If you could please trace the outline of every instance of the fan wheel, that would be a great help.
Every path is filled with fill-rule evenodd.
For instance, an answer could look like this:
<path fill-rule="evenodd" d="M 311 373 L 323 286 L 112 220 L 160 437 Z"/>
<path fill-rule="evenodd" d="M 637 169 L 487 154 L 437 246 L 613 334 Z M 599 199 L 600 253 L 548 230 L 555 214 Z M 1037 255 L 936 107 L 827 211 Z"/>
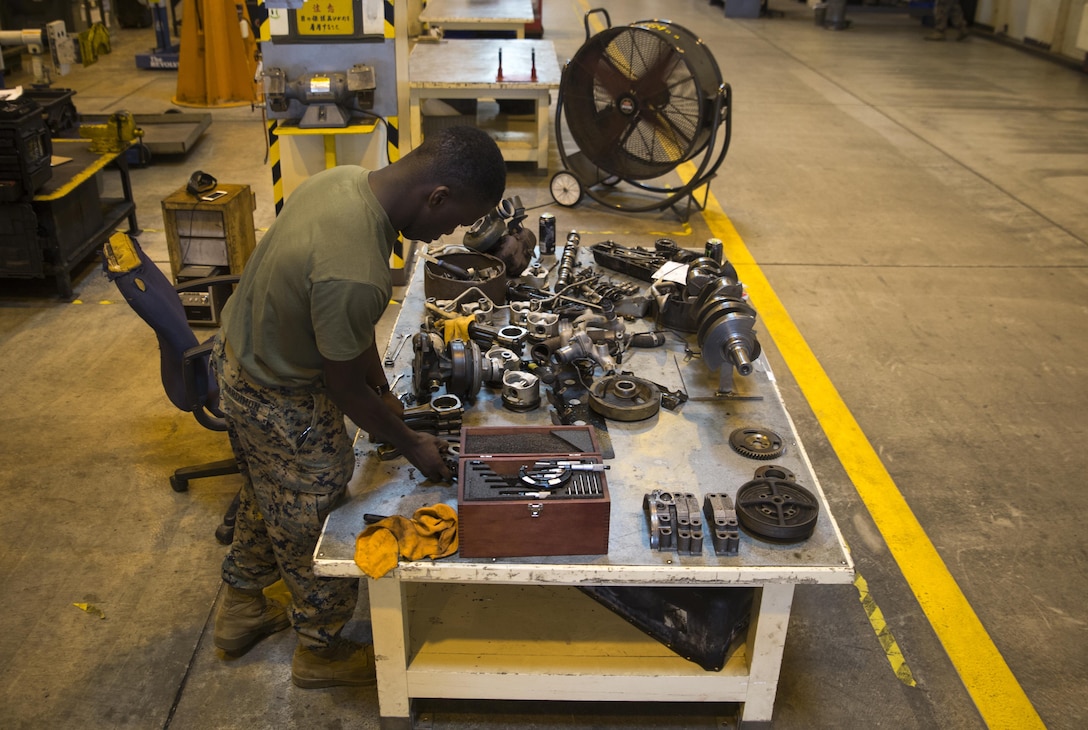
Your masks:
<path fill-rule="evenodd" d="M 606 29 L 590 38 L 565 67 L 560 87 L 570 134 L 585 157 L 610 174 L 627 180 L 646 180 L 663 175 L 703 150 L 719 120 L 715 115 L 715 100 L 723 86 L 720 70 L 706 46 L 690 31 L 666 21 L 643 21 L 629 26 Z"/>

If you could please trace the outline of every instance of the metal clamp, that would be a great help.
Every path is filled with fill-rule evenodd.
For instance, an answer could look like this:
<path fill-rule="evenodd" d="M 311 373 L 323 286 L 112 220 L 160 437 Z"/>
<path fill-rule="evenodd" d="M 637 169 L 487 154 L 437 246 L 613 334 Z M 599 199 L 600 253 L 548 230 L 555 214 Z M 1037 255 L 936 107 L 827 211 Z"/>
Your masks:
<path fill-rule="evenodd" d="M 694 495 L 690 493 L 675 493 L 656 490 L 644 496 L 644 505 L 650 531 L 651 548 L 659 551 L 674 550 L 681 554 L 696 555 L 702 553 L 703 541 L 702 519 L 698 503 Z"/>
<path fill-rule="evenodd" d="M 728 495 L 723 493 L 711 493 L 704 496 L 703 512 L 707 520 L 712 526 L 711 536 L 714 549 L 716 555 L 737 555 L 739 550 L 739 529 L 737 515 L 732 501 Z"/>

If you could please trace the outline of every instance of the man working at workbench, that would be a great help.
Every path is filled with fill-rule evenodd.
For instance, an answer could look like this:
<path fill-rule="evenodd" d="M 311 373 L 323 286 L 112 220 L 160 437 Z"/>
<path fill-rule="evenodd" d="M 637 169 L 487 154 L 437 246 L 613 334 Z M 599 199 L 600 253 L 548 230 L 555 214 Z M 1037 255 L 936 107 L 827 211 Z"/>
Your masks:
<path fill-rule="evenodd" d="M 373 684 L 375 675 L 372 648 L 343 640 L 340 633 L 355 611 L 359 580 L 315 577 L 310 563 L 325 517 L 345 491 L 355 466 L 352 442 L 345 429 L 344 415 L 376 438 L 393 445 L 430 480 L 451 477 L 441 453 L 446 444 L 434 436 L 413 431 L 403 423 L 403 407 L 388 386 L 375 340 L 375 326 L 393 294 L 388 260 L 399 233 L 406 239 L 430 242 L 480 218 L 498 203 L 505 189 L 506 168 L 497 146 L 484 132 L 472 127 L 453 127 L 430 137 L 399 161 L 376 171 L 346 165 L 318 173 L 297 187 L 259 245 L 222 313 L 222 326 L 213 353 L 230 440 L 244 479 L 233 543 L 221 569 L 226 590 L 215 621 L 214 644 L 231 656 L 241 655 L 263 637 L 293 624 L 299 642 L 292 661 L 292 681 L 302 688 Z M 290 617 L 261 591 L 282 577 L 291 593 Z"/>

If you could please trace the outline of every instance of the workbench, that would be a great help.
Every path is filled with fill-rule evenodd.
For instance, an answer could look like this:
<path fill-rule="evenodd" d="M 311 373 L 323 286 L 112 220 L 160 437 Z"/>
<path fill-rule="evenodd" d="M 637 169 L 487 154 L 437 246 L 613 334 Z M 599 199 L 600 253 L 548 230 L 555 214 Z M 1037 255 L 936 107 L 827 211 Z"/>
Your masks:
<path fill-rule="evenodd" d="M 59 296 L 69 298 L 73 295 L 71 271 L 101 246 L 127 217 L 129 233 L 139 233 L 128 165 L 123 151 L 102 153 L 91 152 L 89 140 L 53 139 L 53 157 L 68 160 L 53 167 L 51 178 L 38 189 L 30 202 L 27 217 L 36 220 L 36 233 L 27 232 L 22 243 L 22 255 L 19 265 L 0 270 L 0 277 L 37 278 L 49 276 L 54 278 Z M 122 198 L 102 198 L 99 193 L 98 174 L 111 167 L 120 175 Z M 23 203 L 10 203 L 24 209 L 28 207 Z"/>
<path fill-rule="evenodd" d="M 419 16 L 419 20 L 433 26 L 438 26 L 447 31 L 501 31 L 512 32 L 520 39 L 525 37 L 525 26 L 534 22 L 534 16 L 531 0 L 430 0 Z"/>
<path fill-rule="evenodd" d="M 506 162 L 535 162 L 539 171 L 546 171 L 548 166 L 549 133 L 551 121 L 549 110 L 551 90 L 559 88 L 561 73 L 553 43 L 545 40 L 521 39 L 500 40 L 460 39 L 431 44 L 419 42 L 409 56 L 409 109 L 412 146 L 418 146 L 423 138 L 421 102 L 425 99 L 526 100 L 533 102 L 533 111 L 526 122 L 510 118 L 498 119 L 491 125 L 481 125 L 496 141 Z M 535 57 L 536 77 L 531 76 Z M 467 122 L 475 126 L 475 118 Z M 500 57 L 502 73 L 499 77 Z"/>
<path fill-rule="evenodd" d="M 718 395 L 719 377 L 692 355 L 693 343 L 673 333 L 663 347 L 627 351 L 620 369 L 688 394 L 688 401 L 641 422 L 607 422 L 607 433 L 615 453 L 607 476 L 612 505 L 607 555 L 472 559 L 456 555 L 435 561 L 405 561 L 383 578 L 368 581 L 382 728 L 410 728 L 412 698 L 692 702 L 739 703 L 745 727 L 770 724 L 795 585 L 800 584 L 847 584 L 853 580 L 853 563 L 764 357 L 756 359 L 754 374 L 737 378 L 731 395 Z M 818 497 L 820 512 L 813 535 L 800 543 L 776 544 L 741 534 L 738 556 L 718 557 L 708 545 L 695 557 L 652 549 L 642 498 L 653 489 L 697 494 L 725 492 L 735 499 L 737 489 L 767 463 L 785 468 Z M 575 588 L 586 585 L 752 587 L 756 589 L 747 637 L 719 672 L 706 671 L 652 639 Z M 356 535 L 364 529 L 364 514 L 411 516 L 417 508 L 441 502 L 456 507 L 456 487 L 423 481 L 406 460 L 381 461 L 363 436 L 357 440 L 358 467 L 345 503 L 330 514 L 315 553 L 315 571 L 322 576 L 364 576 L 353 560 Z M 551 425 L 547 397 L 540 409 L 521 414 L 502 408 L 500 394 L 485 387 L 464 414 L 464 426 Z M 781 435 L 786 450 L 772 461 L 758 461 L 734 451 L 727 440 L 734 429 L 756 425 Z M 418 329 L 424 313 L 422 265 L 416 266 L 387 353 Z M 398 392 L 411 380 L 412 347 L 410 339 L 386 370 L 391 382 L 404 372 Z"/>

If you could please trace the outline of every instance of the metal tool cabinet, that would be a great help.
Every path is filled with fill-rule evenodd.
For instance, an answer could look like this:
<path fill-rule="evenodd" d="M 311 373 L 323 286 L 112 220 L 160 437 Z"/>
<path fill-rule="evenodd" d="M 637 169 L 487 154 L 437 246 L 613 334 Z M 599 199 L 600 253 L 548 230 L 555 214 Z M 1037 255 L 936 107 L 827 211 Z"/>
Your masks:
<path fill-rule="evenodd" d="M 671 388 L 685 387 L 691 399 L 674 411 L 664 410 L 645 422 L 607 424 L 616 457 L 610 461 L 611 525 L 608 555 L 543 558 L 467 559 L 456 556 L 434 561 L 405 562 L 380 580 L 368 580 L 382 728 L 410 728 L 412 698 L 707 702 L 738 702 L 745 727 L 770 724 L 795 584 L 847 584 L 853 580 L 853 564 L 764 358 L 759 358 L 754 374 L 737 380 L 735 397 L 715 397 L 717 378 L 698 358 L 685 361 L 684 343 L 675 337 L 663 348 L 635 351 L 621 367 Z M 797 482 L 817 494 L 821 511 L 814 534 L 803 543 L 771 544 L 742 533 L 739 556 L 716 557 L 707 539 L 701 556 L 652 551 L 641 500 L 652 489 L 697 493 L 726 492 L 733 496 L 761 464 L 778 464 L 796 475 Z M 575 586 L 604 584 L 750 586 L 757 588 L 748 635 L 720 672 L 709 672 L 677 655 L 579 592 Z M 323 576 L 363 576 L 353 560 L 355 537 L 364 528 L 363 513 L 411 515 L 416 508 L 441 501 L 455 506 L 456 487 L 425 483 L 405 460 L 379 461 L 362 437 L 359 441 L 359 464 L 348 501 L 330 515 L 315 554 L 315 571 Z M 484 389 L 464 415 L 465 425 L 550 424 L 546 403 L 537 411 L 518 414 L 502 408 L 499 396 Z M 785 453 L 771 462 L 742 457 L 727 441 L 734 428 L 756 425 L 771 429 L 784 438 Z M 417 329 L 423 312 L 422 268 L 418 266 L 392 337 L 392 346 Z M 389 373 L 411 372 L 411 347 L 404 347 Z"/>
<path fill-rule="evenodd" d="M 22 237 L 8 239 L 0 277 L 35 278 L 53 277 L 60 297 L 69 298 L 73 295 L 72 274 L 127 219 L 129 233 L 139 232 L 127 160 L 123 152 L 94 153 L 88 140 L 54 139 L 53 154 L 68 160 L 53 168 L 52 176 L 34 195 L 29 203 L 10 203 L 10 210 L 24 209 L 26 222 Z M 99 174 L 111 167 L 120 175 L 122 198 L 102 198 L 99 188 Z"/>

